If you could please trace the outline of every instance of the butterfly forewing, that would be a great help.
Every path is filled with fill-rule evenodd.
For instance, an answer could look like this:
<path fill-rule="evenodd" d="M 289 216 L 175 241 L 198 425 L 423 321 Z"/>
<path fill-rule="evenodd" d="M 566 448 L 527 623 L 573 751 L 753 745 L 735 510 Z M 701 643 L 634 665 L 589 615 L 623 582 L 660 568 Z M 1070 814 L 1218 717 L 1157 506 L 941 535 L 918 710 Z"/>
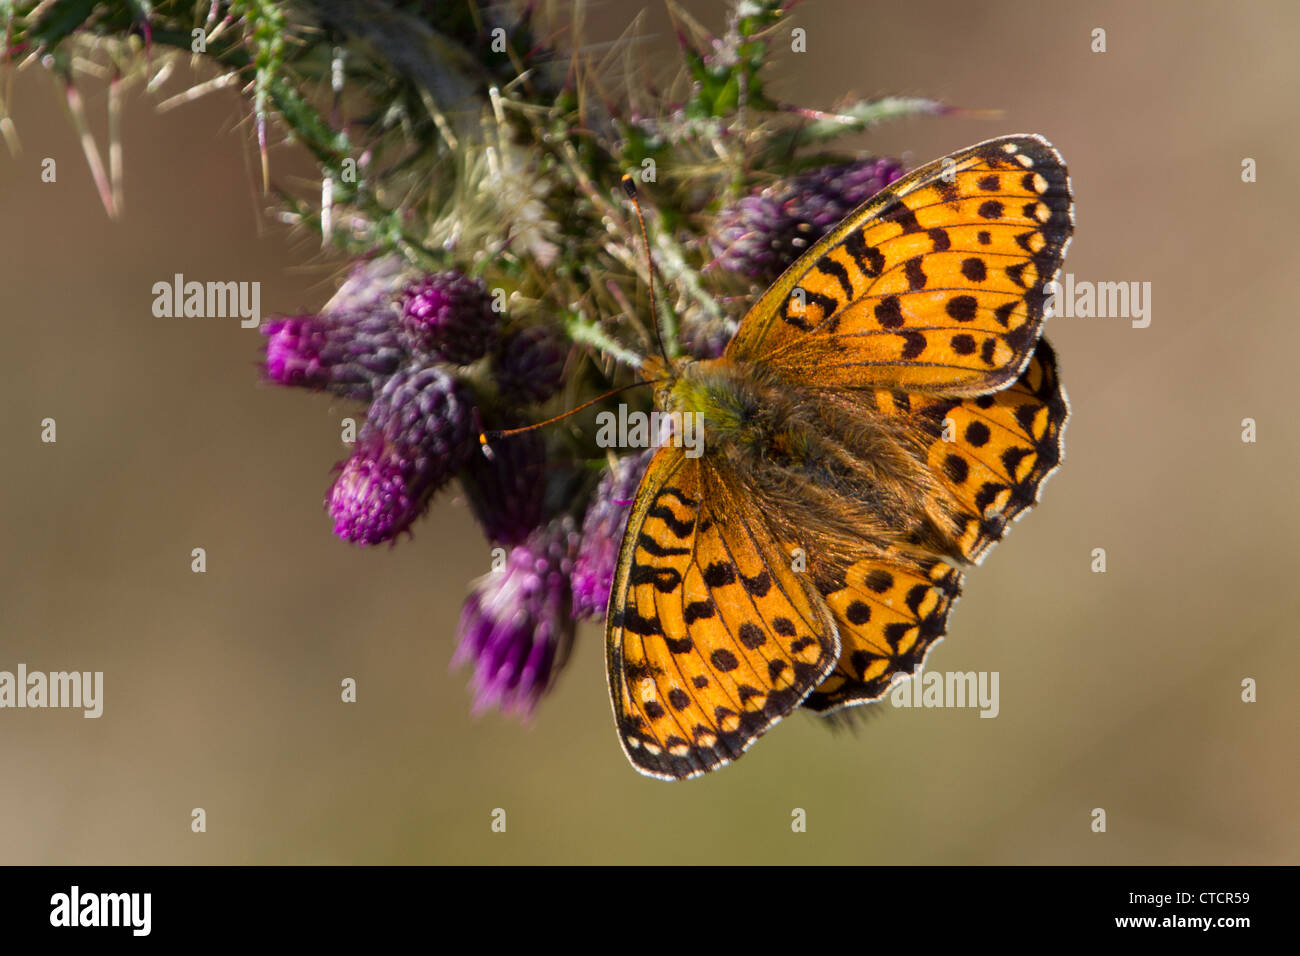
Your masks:
<path fill-rule="evenodd" d="M 1052 146 L 1038 136 L 1013 136 L 987 141 L 915 170 L 860 207 L 798 260 L 751 308 L 725 353 L 730 359 L 763 363 L 791 381 L 819 389 L 881 387 L 950 395 L 974 395 L 1005 387 L 1019 375 L 1035 345 L 1044 316 L 1045 285 L 1056 276 L 1073 228 L 1071 191 L 1065 166 Z"/>
<path fill-rule="evenodd" d="M 631 762 L 644 773 L 669 779 L 689 778 L 734 760 L 773 723 L 794 709 L 834 666 L 840 652 L 835 626 L 823 601 L 796 572 L 757 510 L 734 495 L 733 484 L 705 458 L 689 459 L 677 448 L 665 447 L 651 460 L 627 523 L 612 589 L 606 637 L 611 699 L 620 736 Z"/>

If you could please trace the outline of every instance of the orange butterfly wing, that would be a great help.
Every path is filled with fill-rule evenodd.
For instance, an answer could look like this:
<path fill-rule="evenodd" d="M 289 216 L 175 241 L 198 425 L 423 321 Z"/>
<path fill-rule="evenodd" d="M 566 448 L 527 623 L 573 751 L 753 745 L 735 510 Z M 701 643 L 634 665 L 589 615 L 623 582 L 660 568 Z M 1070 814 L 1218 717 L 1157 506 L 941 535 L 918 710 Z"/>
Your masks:
<path fill-rule="evenodd" d="M 835 668 L 805 701 L 804 706 L 815 711 L 829 712 L 851 704 L 868 702 L 881 696 L 898 673 L 910 674 L 923 662 L 930 647 L 945 634 L 948 614 L 961 589 L 962 574 L 941 560 L 899 554 L 864 557 L 838 573 L 822 577 L 816 583 L 836 618 L 843 647 Z"/>
<path fill-rule="evenodd" d="M 952 534 L 966 560 L 978 563 L 1005 534 L 1011 522 L 1036 503 L 1042 483 L 1060 464 L 1068 404 L 1058 377 L 1054 352 L 1042 339 L 1025 370 L 1011 387 L 977 398 L 949 400 L 913 393 L 882 393 L 875 398 L 878 409 L 909 418 L 931 437 L 925 462 L 959 506 Z M 937 557 L 901 553 L 887 556 L 867 555 L 849 566 L 818 577 L 816 584 L 835 616 L 841 640 L 841 655 L 834 670 L 803 705 L 822 713 L 880 698 L 898 673 L 912 673 L 946 631 L 947 617 L 961 589 L 962 574 Z"/>
<path fill-rule="evenodd" d="M 641 773 L 666 779 L 690 778 L 733 761 L 774 723 L 794 709 L 834 666 L 840 652 L 837 631 L 824 603 L 793 570 L 760 514 L 735 491 L 735 482 L 705 458 L 691 459 L 671 445 L 658 451 L 647 468 L 628 519 L 612 586 L 606 629 L 607 671 L 617 728 L 627 756 Z"/>
<path fill-rule="evenodd" d="M 1007 386 L 1017 378 L 1034 349 L 1045 313 L 1045 285 L 1057 275 L 1073 229 L 1072 200 L 1067 171 L 1055 149 L 1040 136 L 1017 135 L 987 141 L 915 170 L 861 206 L 792 265 L 748 312 L 724 354 L 730 359 L 762 363 L 802 386 L 828 389 L 874 387 L 957 396 L 981 394 Z"/>
<path fill-rule="evenodd" d="M 996 542 L 1002 539 L 1011 523 L 1038 501 L 1042 483 L 1058 468 L 1063 456 L 1063 435 L 1070 408 L 1059 378 L 1054 350 L 1043 338 L 1019 378 L 1008 389 L 958 401 L 945 401 L 915 394 L 911 396 L 912 416 L 924 416 L 939 429 L 926 454 L 929 470 L 938 477 L 951 499 L 959 503 L 959 525 L 952 531 L 964 558 L 978 564 Z"/>

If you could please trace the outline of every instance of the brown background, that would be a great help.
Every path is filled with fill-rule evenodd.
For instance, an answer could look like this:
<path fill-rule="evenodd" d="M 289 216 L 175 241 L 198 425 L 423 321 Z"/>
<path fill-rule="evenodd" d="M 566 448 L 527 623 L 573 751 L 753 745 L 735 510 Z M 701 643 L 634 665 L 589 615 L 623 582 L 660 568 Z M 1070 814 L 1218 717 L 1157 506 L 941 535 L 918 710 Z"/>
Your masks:
<path fill-rule="evenodd" d="M 0 711 L 0 863 L 373 862 L 1297 863 L 1296 549 L 1300 438 L 1290 400 L 1300 331 L 1296 318 L 1298 11 L 1291 3 L 1202 4 L 866 3 L 825 0 L 796 8 L 810 52 L 787 56 L 773 91 L 784 99 L 828 108 L 846 94 L 908 93 L 1005 112 L 1000 118 L 918 118 L 863 137 L 862 146 L 923 161 L 1002 132 L 1042 131 L 1068 158 L 1077 196 L 1078 230 L 1066 267 L 1080 279 L 1151 281 L 1154 321 L 1139 331 L 1123 320 L 1055 318 L 1049 325 L 1073 405 L 1066 462 L 1033 515 L 969 579 L 932 669 L 1000 671 L 1001 716 L 981 721 L 973 710 L 887 711 L 854 734 L 830 734 L 811 717 L 787 719 L 737 765 L 702 781 L 671 785 L 638 777 L 620 752 L 609 715 L 599 629 L 583 628 L 570 666 L 530 727 L 496 716 L 470 719 L 464 676 L 447 671 L 460 598 L 489 556 L 463 505 L 448 496 L 398 548 L 361 551 L 334 541 L 320 505 L 349 405 L 256 384 L 259 336 L 232 320 L 154 319 L 151 284 L 180 272 L 193 279 L 261 281 L 263 313 L 313 310 L 327 299 L 338 262 L 260 214 L 248 123 L 233 92 L 159 115 L 141 91 L 126 103 L 126 218 L 106 220 L 51 77 L 34 68 L 16 77 L 12 109 L 25 151 L 0 155 L 0 274 L 4 285 L 3 466 L 0 471 L 0 668 L 104 670 L 106 707 L 97 722 L 70 711 Z M 648 12 L 649 52 L 669 62 L 668 19 L 659 5 Z M 628 13 L 603 7 L 590 19 L 588 40 L 613 39 Z M 274 153 L 277 179 L 310 171 L 290 147 Z M 103 143 L 104 87 L 87 82 L 87 99 Z M 359 703 L 338 702 L 342 677 L 359 680 Z M 207 548 L 208 573 L 190 573 L 190 548 Z M 38 441 L 44 417 L 58 419 L 58 444 Z M 41 158 L 58 160 L 57 184 L 39 182 Z M 1108 30 L 1108 53 L 1088 51 L 1094 26 Z M 208 833 L 190 833 L 191 808 L 207 809 Z M 1259 183 L 1239 181 L 1244 156 L 1258 160 Z M 1242 678 L 1258 680 L 1259 703 L 1240 702 Z M 1108 574 L 1089 572 L 1095 547 L 1108 549 Z M 1109 832 L 1090 832 L 1092 808 L 1107 809 Z M 1258 420 L 1258 444 L 1239 440 L 1245 416 Z M 508 833 L 490 833 L 490 812 L 507 809 Z M 794 807 L 808 811 L 808 833 L 790 832 Z"/>

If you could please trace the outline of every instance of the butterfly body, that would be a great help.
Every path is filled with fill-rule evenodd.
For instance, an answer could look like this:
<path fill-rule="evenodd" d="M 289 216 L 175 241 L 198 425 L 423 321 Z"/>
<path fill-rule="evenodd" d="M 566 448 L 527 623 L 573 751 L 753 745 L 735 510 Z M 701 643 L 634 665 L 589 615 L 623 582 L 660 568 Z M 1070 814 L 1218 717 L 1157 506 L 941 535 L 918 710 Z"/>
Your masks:
<path fill-rule="evenodd" d="M 944 534 L 945 516 L 929 512 L 940 499 L 923 454 L 934 426 L 934 418 L 907 420 L 881 413 L 872 394 L 833 399 L 784 380 L 760 363 L 722 359 L 678 362 L 668 372 L 671 384 L 658 390 L 655 403 L 659 412 L 700 415 L 704 454 L 711 466 L 745 486 L 745 499 L 763 503 L 768 522 L 780 527 L 779 537 L 814 557 L 814 565 L 861 552 L 865 542 L 880 548 L 917 544 L 959 557 L 956 545 Z M 665 366 L 657 360 L 642 371 L 649 376 L 665 374 Z"/>
<path fill-rule="evenodd" d="M 1065 164 L 1041 136 L 1010 136 L 982 143 L 915 170 L 860 207 L 804 254 L 753 305 L 722 357 L 709 361 L 647 359 L 641 371 L 655 382 L 658 411 L 699 415 L 704 451 L 696 458 L 668 445 L 652 457 L 629 514 L 610 596 L 606 641 L 611 700 L 624 750 L 638 771 L 665 779 L 690 778 L 729 763 L 796 706 L 824 713 L 878 699 L 896 675 L 912 673 L 943 634 L 962 583 L 961 566 L 978 563 L 1016 517 L 1036 503 L 1041 483 L 1059 464 L 1067 408 L 1052 349 L 1040 338 L 1047 284 L 1056 276 L 1074 225 Z"/>

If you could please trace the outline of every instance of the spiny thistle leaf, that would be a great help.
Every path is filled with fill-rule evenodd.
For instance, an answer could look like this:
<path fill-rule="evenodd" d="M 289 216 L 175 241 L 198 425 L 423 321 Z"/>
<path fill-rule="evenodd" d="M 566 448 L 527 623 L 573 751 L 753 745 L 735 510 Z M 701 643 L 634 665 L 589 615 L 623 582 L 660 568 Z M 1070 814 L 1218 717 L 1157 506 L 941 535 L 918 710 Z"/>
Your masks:
<path fill-rule="evenodd" d="M 861 132 L 885 122 L 920 115 L 941 115 L 957 111 L 938 100 L 916 97 L 891 97 L 861 100 L 830 113 L 815 111 L 797 111 L 811 118 L 810 122 L 796 129 L 784 132 L 773 137 L 768 145 L 768 154 L 775 156 L 783 155 L 799 146 L 823 143 L 851 133 Z"/>

